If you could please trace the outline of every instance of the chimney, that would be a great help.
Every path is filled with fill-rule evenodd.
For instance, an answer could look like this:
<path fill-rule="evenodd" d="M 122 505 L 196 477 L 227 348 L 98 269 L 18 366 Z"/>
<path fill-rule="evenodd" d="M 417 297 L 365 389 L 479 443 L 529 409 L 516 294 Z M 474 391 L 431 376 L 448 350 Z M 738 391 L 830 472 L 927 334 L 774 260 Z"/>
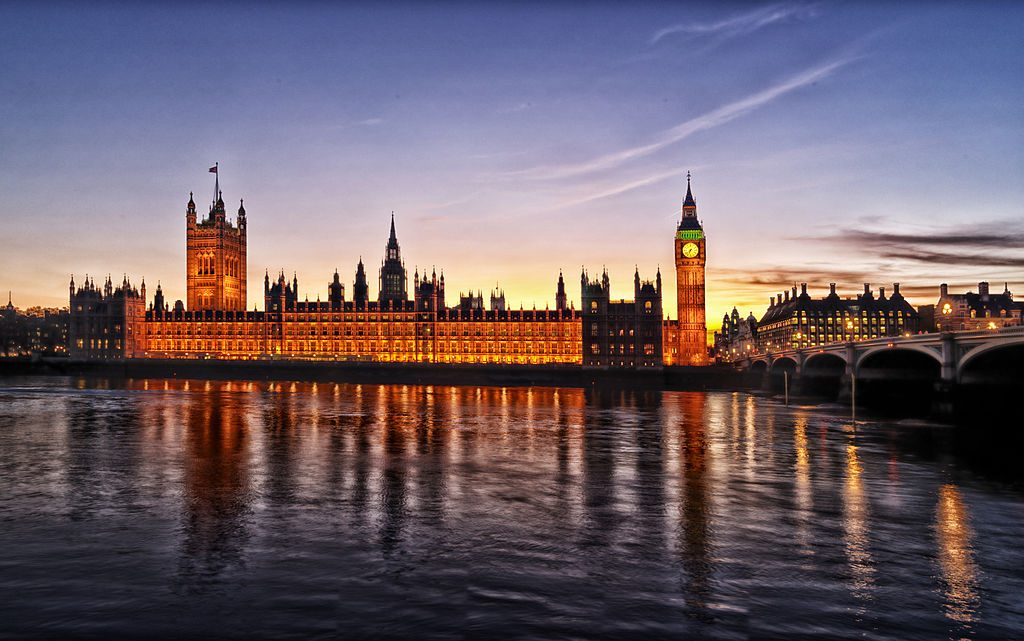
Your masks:
<path fill-rule="evenodd" d="M 948 284 L 944 283 L 940 285 L 940 298 L 944 298 L 948 297 Z"/>
<path fill-rule="evenodd" d="M 794 285 L 791 290 L 792 294 L 792 298 L 795 299 L 797 295 L 797 289 L 795 285 Z"/>
<path fill-rule="evenodd" d="M 989 295 L 989 282 L 980 282 L 978 285 L 978 293 L 983 299 L 987 299 Z"/>
<path fill-rule="evenodd" d="M 885 296 L 885 287 L 880 287 L 879 290 L 879 298 L 884 300 Z"/>
<path fill-rule="evenodd" d="M 790 296 L 789 291 L 786 291 L 785 294 L 785 301 L 788 302 Z"/>
<path fill-rule="evenodd" d="M 898 283 L 893 283 L 893 296 L 895 297 L 900 295 L 900 283 L 896 282 Z"/>
<path fill-rule="evenodd" d="M 801 294 L 806 296 L 807 292 L 807 283 L 801 283 Z"/>
<path fill-rule="evenodd" d="M 770 299 L 770 307 L 774 307 L 776 299 L 773 295 Z"/>
<path fill-rule="evenodd" d="M 865 297 L 866 297 L 870 296 L 870 283 L 864 283 L 864 293 Z"/>
<path fill-rule="evenodd" d="M 836 283 L 832 282 L 834 283 L 830 283 L 830 295 L 835 295 L 836 293 Z"/>

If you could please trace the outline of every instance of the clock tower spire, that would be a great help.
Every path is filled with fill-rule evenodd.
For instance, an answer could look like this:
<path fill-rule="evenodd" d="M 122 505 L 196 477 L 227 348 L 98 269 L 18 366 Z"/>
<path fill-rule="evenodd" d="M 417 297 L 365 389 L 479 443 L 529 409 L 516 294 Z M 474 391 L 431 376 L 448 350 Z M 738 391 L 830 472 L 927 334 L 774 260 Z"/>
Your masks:
<path fill-rule="evenodd" d="M 705 314 L 705 255 L 706 239 L 703 228 L 697 217 L 697 205 L 691 191 L 691 175 L 687 171 L 687 190 L 682 206 L 682 214 L 674 239 L 677 284 L 678 346 L 676 363 L 680 365 L 707 365 L 707 338 Z"/>

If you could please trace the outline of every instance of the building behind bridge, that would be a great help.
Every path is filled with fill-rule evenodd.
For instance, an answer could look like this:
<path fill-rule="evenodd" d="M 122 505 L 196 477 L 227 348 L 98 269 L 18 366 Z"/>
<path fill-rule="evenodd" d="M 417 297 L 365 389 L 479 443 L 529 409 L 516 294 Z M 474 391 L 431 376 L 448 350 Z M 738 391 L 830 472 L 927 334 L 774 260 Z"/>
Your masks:
<path fill-rule="evenodd" d="M 807 283 L 802 283 L 799 292 L 796 287 L 771 298 L 768 309 L 759 321 L 751 316 L 742 321 L 737 317 L 726 317 L 723 322 L 723 330 L 718 337 L 718 352 L 721 359 L 725 360 L 753 352 L 767 352 L 795 348 L 813 347 L 835 343 L 914 334 L 920 330 L 920 315 L 901 294 L 899 283 L 894 284 L 891 294 L 887 295 L 884 286 L 875 295 L 867 283 L 859 296 L 843 298 L 838 295 L 835 283 L 830 284 L 830 291 L 824 298 L 815 299 L 808 294 Z"/>
<path fill-rule="evenodd" d="M 1003 327 L 1021 325 L 1024 314 L 1024 303 L 1014 301 L 1012 293 L 1008 290 L 1008 284 L 1004 284 L 1004 291 L 999 294 L 990 293 L 989 282 L 979 282 L 977 293 L 969 292 L 962 294 L 950 294 L 948 285 L 944 283 L 940 286 L 940 296 L 935 308 L 935 326 L 937 331 L 963 331 L 983 329 L 995 329 Z"/>

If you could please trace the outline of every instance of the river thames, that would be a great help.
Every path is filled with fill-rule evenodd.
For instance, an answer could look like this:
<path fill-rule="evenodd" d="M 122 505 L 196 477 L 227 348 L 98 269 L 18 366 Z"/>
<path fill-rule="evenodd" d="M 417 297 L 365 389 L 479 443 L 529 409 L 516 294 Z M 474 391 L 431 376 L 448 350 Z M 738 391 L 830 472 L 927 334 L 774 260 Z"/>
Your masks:
<path fill-rule="evenodd" d="M 741 393 L 617 392 L 572 389 L 385 386 L 215 381 L 0 378 L 0 632 L 3 639 L 365 638 L 386 639 L 1019 639 L 1024 627 L 1024 495 L 1018 482 L 994 479 L 955 456 L 948 428 L 913 422 L 859 421 L 855 428 L 841 408 L 793 407 Z"/>

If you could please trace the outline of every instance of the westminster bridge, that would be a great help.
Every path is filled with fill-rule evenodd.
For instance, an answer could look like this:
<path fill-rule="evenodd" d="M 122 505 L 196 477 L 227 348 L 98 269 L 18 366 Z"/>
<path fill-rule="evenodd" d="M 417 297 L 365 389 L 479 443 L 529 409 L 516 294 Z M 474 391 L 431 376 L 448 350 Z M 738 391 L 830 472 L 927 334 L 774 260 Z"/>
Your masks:
<path fill-rule="evenodd" d="M 769 390 L 787 394 L 829 397 L 838 401 L 893 406 L 905 405 L 910 413 L 928 412 L 943 415 L 980 410 L 978 403 L 985 403 L 991 415 L 1013 411 L 1019 415 L 1019 399 L 1024 398 L 1024 326 L 984 330 L 923 334 L 867 340 L 749 354 L 732 360 L 735 365 L 762 377 L 762 385 Z"/>

